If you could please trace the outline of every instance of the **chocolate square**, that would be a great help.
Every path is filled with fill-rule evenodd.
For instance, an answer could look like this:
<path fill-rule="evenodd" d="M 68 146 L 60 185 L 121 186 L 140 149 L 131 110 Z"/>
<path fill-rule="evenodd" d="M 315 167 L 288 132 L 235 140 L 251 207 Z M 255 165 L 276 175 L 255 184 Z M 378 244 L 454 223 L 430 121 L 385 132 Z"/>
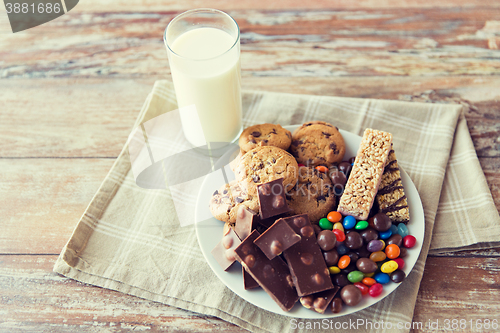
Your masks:
<path fill-rule="evenodd" d="M 288 264 L 295 285 L 299 296 L 306 296 L 315 293 L 334 288 L 330 276 L 329 272 L 320 248 L 317 242 L 315 233 L 307 214 L 303 214 L 290 217 L 284 219 L 293 230 L 301 236 L 301 241 L 292 246 L 283 252 L 285 258 Z"/>
<path fill-rule="evenodd" d="M 260 287 L 259 285 L 247 271 L 242 267 L 242 273 L 243 277 L 244 287 L 245 290 L 254 289 Z"/>
<path fill-rule="evenodd" d="M 317 312 L 323 314 L 337 293 L 340 289 L 340 287 L 336 286 L 332 289 L 326 290 L 321 292 L 305 296 L 300 297 L 300 301 L 303 306 L 309 309 Z"/>
<path fill-rule="evenodd" d="M 295 304 L 299 298 L 293 284 L 289 269 L 286 263 L 279 257 L 269 260 L 265 255 L 253 242 L 260 234 L 256 229 L 235 249 L 235 256 L 245 269 L 284 311 L 289 311 Z"/>
<path fill-rule="evenodd" d="M 254 242 L 270 260 L 274 259 L 276 256 L 280 255 L 283 251 L 287 249 L 301 240 L 301 237 L 289 226 L 285 220 L 279 219 L 255 240 Z"/>
<path fill-rule="evenodd" d="M 291 210 L 288 206 L 286 199 L 285 192 L 283 185 L 283 177 L 257 186 L 259 203 L 260 209 L 259 211 L 261 219 L 265 219 L 284 213 L 288 212 Z"/>
<path fill-rule="evenodd" d="M 258 222 L 260 219 L 256 212 L 250 210 L 244 206 L 241 206 L 238 210 L 236 218 L 235 227 L 235 231 L 238 236 L 243 241 L 253 230 L 257 228 Z"/>
<path fill-rule="evenodd" d="M 221 267 L 225 270 L 229 269 L 236 260 L 234 250 L 241 242 L 239 238 L 231 227 L 226 232 L 226 233 L 222 238 L 220 242 L 215 246 L 211 253 Z"/>

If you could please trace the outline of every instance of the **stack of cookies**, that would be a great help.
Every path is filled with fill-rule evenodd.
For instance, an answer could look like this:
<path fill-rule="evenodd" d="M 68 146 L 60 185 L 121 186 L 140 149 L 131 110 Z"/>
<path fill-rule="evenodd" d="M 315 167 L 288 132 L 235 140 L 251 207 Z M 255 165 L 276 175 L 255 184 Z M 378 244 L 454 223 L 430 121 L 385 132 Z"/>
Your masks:
<path fill-rule="evenodd" d="M 238 209 L 243 206 L 248 209 L 255 212 L 259 212 L 259 204 L 256 190 L 257 186 L 277 179 L 282 178 L 287 201 L 290 211 L 289 215 L 300 214 L 308 214 L 311 222 L 316 223 L 336 206 L 336 198 L 333 192 L 333 184 L 327 173 L 318 171 L 315 167 L 323 166 L 329 169 L 333 167 L 343 159 L 345 151 L 345 142 L 338 129 L 329 123 L 318 121 L 306 122 L 292 133 L 278 124 L 260 124 L 246 128 L 242 133 L 239 140 L 240 154 L 230 165 L 235 174 L 236 180 L 223 186 L 214 192 L 210 202 L 210 209 L 214 217 L 226 223 L 230 226 L 234 226 Z"/>

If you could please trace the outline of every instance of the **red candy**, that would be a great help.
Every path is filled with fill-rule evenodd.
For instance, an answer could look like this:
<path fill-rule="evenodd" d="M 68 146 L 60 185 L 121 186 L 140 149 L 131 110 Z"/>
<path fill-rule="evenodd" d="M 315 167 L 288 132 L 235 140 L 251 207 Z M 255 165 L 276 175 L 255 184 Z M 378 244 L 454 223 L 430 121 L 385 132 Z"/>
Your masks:
<path fill-rule="evenodd" d="M 332 230 L 335 234 L 338 242 L 343 242 L 346 238 L 346 237 L 343 231 L 342 231 L 338 229 L 334 229 Z"/>
<path fill-rule="evenodd" d="M 373 297 L 377 297 L 378 296 L 382 293 L 383 289 L 383 286 L 379 283 L 374 283 L 369 289 L 369 295 Z"/>
<path fill-rule="evenodd" d="M 301 167 L 305 167 L 305 165 L 301 163 L 298 163 L 298 167 L 300 168 Z"/>
<path fill-rule="evenodd" d="M 354 283 L 354 285 L 361 291 L 362 295 L 365 295 L 369 293 L 369 287 L 364 284 L 360 282 Z"/>
<path fill-rule="evenodd" d="M 403 246 L 406 248 L 410 248 L 414 247 L 416 243 L 416 239 L 415 237 L 411 235 L 408 235 L 403 238 Z"/>
<path fill-rule="evenodd" d="M 405 264 L 404 260 L 400 258 L 395 258 L 397 259 L 393 259 L 398 265 L 398 269 L 402 270 L 405 265 Z"/>

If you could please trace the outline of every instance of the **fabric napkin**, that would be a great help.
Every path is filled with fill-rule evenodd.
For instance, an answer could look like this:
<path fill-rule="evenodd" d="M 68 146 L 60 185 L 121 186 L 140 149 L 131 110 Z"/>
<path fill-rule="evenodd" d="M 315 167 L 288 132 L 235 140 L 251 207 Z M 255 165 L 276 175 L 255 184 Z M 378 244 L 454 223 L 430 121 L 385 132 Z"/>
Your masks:
<path fill-rule="evenodd" d="M 359 135 L 368 127 L 391 132 L 394 138 L 394 147 L 400 164 L 413 181 L 421 197 L 425 214 L 425 238 L 419 259 L 413 270 L 398 289 L 380 302 L 360 312 L 334 319 L 334 323 L 361 320 L 392 323 L 391 331 L 408 332 L 406 328 L 396 329 L 397 322 L 411 322 L 418 291 L 428 253 L 459 250 L 467 248 L 486 248 L 500 245 L 500 220 L 474 149 L 461 105 L 430 104 L 368 99 L 362 99 L 247 91 L 243 93 L 244 126 L 267 122 L 285 125 L 298 124 L 311 120 L 328 121 L 343 129 Z M 238 297 L 223 284 L 210 269 L 199 248 L 193 225 L 181 226 L 177 220 L 171 191 L 167 189 L 145 189 L 137 186 L 132 170 L 127 143 L 86 210 L 55 264 L 54 271 L 79 281 L 107 288 L 196 312 L 219 317 L 254 332 L 292 332 L 296 326 L 289 317 L 265 311 Z M 177 108 L 173 87 L 168 81 L 157 81 L 141 111 L 134 128 Z M 183 200 L 185 206 L 193 208 L 197 197 L 189 194 Z M 178 128 L 172 140 L 183 141 L 182 131 Z M 361 328 L 360 332 L 378 330 Z"/>

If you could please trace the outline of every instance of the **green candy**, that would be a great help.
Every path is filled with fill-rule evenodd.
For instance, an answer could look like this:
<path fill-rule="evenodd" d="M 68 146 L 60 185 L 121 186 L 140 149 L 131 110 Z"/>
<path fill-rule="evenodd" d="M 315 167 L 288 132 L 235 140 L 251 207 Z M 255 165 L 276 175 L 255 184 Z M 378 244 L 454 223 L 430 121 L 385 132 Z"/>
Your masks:
<path fill-rule="evenodd" d="M 360 221 L 355 225 L 355 229 L 358 230 L 362 230 L 366 229 L 369 225 L 370 224 L 366 221 Z"/>
<path fill-rule="evenodd" d="M 332 230 L 333 228 L 333 223 L 332 223 L 326 218 L 322 218 L 321 220 L 320 218 L 319 225 L 320 227 L 325 230 Z"/>
<path fill-rule="evenodd" d="M 347 279 L 352 283 L 356 283 L 362 281 L 363 277 L 364 279 L 364 274 L 360 271 L 356 271 L 356 270 L 349 273 L 348 272 Z"/>

